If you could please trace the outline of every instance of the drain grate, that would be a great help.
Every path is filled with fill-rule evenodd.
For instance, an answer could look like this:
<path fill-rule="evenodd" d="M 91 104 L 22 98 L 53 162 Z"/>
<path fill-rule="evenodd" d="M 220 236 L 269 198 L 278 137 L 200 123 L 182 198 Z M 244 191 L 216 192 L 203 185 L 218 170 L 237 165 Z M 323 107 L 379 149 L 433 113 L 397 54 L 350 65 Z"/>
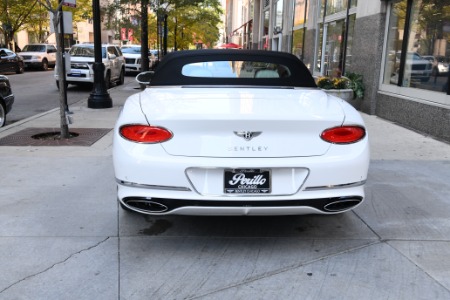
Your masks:
<path fill-rule="evenodd" d="M 49 133 L 59 133 L 61 128 L 27 128 L 7 136 L 0 139 L 0 146 L 91 146 L 110 131 L 110 128 L 69 128 L 69 132 L 74 137 L 67 139 L 59 139 L 45 138 L 37 139 L 32 137 L 34 136 Z"/>

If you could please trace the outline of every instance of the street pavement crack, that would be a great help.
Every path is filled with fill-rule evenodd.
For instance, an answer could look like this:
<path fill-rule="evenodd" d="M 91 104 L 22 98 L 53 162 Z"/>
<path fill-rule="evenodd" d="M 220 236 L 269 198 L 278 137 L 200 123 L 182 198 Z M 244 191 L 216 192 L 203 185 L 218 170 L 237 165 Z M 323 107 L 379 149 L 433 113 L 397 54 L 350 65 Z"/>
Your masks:
<path fill-rule="evenodd" d="M 110 237 L 108 237 L 103 240 L 85 249 L 83 249 L 72 254 L 63 260 L 55 263 L 49 267 L 37 273 L 29 275 L 13 283 L 2 290 L 0 291 L 0 295 L 1 294 L 16 285 L 31 278 L 38 276 L 48 271 L 57 266 L 65 263 L 70 260 L 74 256 L 90 250 L 95 248 L 107 241 Z"/>
<path fill-rule="evenodd" d="M 320 261 L 329 258 L 338 256 L 347 253 L 366 248 L 371 247 L 378 244 L 385 243 L 382 241 L 375 241 L 368 244 L 355 247 L 324 256 L 305 262 L 293 265 L 283 268 L 269 272 L 256 276 L 249 278 L 241 282 L 222 287 L 215 290 L 212 290 L 200 295 L 189 296 L 184 299 L 194 300 L 195 299 L 207 298 L 214 294 L 231 288 L 235 288 L 259 280 L 270 277 L 292 270 L 306 266 L 318 261 Z"/>

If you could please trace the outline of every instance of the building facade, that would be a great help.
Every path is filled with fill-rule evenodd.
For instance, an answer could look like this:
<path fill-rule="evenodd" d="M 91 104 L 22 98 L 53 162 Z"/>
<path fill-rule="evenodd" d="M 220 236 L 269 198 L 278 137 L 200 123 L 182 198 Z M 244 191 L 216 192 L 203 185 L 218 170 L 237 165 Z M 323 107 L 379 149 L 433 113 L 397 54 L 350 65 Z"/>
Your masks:
<path fill-rule="evenodd" d="M 373 114 L 415 130 L 450 142 L 450 97 L 448 64 L 450 59 L 450 0 L 275 0 L 228 0 L 226 7 L 227 14 L 226 35 L 227 41 L 239 44 L 242 48 L 261 49 L 289 52 L 301 58 L 314 76 L 344 76 L 350 72 L 364 75 L 365 97 L 355 105 L 364 113 Z"/>

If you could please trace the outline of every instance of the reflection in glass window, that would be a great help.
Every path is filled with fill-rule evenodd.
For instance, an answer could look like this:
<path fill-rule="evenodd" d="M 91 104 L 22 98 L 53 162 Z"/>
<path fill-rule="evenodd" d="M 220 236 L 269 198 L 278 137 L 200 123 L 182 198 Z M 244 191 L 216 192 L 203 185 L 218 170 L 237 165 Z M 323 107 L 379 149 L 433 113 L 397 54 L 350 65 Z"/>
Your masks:
<path fill-rule="evenodd" d="M 302 29 L 294 30 L 293 33 L 293 41 L 292 46 L 293 44 L 292 53 L 295 55 L 299 58 L 301 59 L 303 58 L 304 40 L 304 36 L 305 32 L 304 28 L 300 28 Z"/>
<path fill-rule="evenodd" d="M 406 12 L 406 7 L 407 1 L 403 0 L 393 4 L 391 10 L 389 21 L 389 29 L 387 41 L 387 46 L 386 61 L 383 82 L 386 84 L 392 83 L 397 85 L 399 72 L 400 62 L 400 57 L 402 46 L 403 35 L 405 22 Z"/>
<path fill-rule="evenodd" d="M 274 28 L 276 28 L 276 30 L 280 30 L 282 29 L 283 13 L 283 0 L 278 0 L 276 4 L 276 16 L 275 21 Z"/>
<path fill-rule="evenodd" d="M 290 76 L 291 72 L 288 67 L 280 64 L 252 61 L 210 61 L 208 62 L 201 62 L 184 65 L 182 69 L 182 75 L 189 77 L 216 78 L 286 78 Z"/>
<path fill-rule="evenodd" d="M 414 0 L 411 6 L 407 6 L 407 0 L 394 2 L 391 7 L 388 41 L 383 83 L 388 84 L 393 84 L 401 86 L 443 92 L 447 92 L 450 52 L 450 0 L 430 0 L 426 1 Z M 405 28 L 407 23 L 406 16 L 410 13 L 409 27 Z M 404 53 L 401 49 L 407 49 Z"/>
<path fill-rule="evenodd" d="M 318 46 L 317 51 L 316 62 L 314 66 L 314 72 L 320 72 L 321 70 L 322 65 L 322 61 L 324 58 L 322 54 L 323 54 L 323 50 L 322 52 L 323 46 L 323 23 L 319 25 L 319 33 L 317 39 L 318 37 Z"/>
<path fill-rule="evenodd" d="M 305 14 L 306 6 L 306 0 L 297 0 L 295 1 L 294 20 L 294 27 L 297 26 L 302 25 L 306 23 L 306 20 L 307 14 Z"/>
<path fill-rule="evenodd" d="M 327 16 L 333 14 L 338 13 L 342 11 L 347 10 L 347 5 L 348 1 L 346 0 L 327 0 L 326 10 L 326 14 Z"/>
<path fill-rule="evenodd" d="M 356 15 L 354 14 L 349 16 L 349 23 L 347 41 L 347 46 L 345 62 L 345 70 L 348 70 L 349 66 L 350 68 L 352 64 L 352 54 L 353 38 L 354 28 L 356 17 Z"/>
<path fill-rule="evenodd" d="M 321 0 L 321 15 L 326 8 L 326 17 L 322 20 L 319 19 L 319 31 L 317 43 L 318 47 L 316 53 L 316 62 L 314 66 L 314 73 L 319 73 L 326 76 L 339 77 L 345 74 L 346 68 L 351 66 L 352 60 L 352 50 L 354 27 L 356 17 L 354 8 L 351 12 L 349 6 L 349 1 L 345 0 Z M 352 1 L 351 6 L 352 8 L 356 2 Z M 349 24 L 346 23 L 348 19 Z"/>
<path fill-rule="evenodd" d="M 333 22 L 328 24 L 327 36 L 325 50 L 325 58 L 326 70 L 323 70 L 325 74 L 334 77 L 340 77 L 342 74 L 343 50 L 343 43 L 345 35 L 345 19 Z"/>

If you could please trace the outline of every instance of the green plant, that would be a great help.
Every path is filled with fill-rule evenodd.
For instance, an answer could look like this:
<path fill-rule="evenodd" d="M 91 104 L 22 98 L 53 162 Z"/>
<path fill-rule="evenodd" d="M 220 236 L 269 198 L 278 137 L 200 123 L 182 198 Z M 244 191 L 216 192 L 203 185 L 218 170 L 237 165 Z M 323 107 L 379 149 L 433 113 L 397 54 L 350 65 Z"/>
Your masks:
<path fill-rule="evenodd" d="M 360 74 L 353 73 L 349 72 L 351 73 L 346 73 L 346 76 L 349 80 L 349 88 L 353 89 L 354 94 L 354 98 L 363 98 L 364 96 L 365 89 L 363 81 L 363 76 Z"/>

